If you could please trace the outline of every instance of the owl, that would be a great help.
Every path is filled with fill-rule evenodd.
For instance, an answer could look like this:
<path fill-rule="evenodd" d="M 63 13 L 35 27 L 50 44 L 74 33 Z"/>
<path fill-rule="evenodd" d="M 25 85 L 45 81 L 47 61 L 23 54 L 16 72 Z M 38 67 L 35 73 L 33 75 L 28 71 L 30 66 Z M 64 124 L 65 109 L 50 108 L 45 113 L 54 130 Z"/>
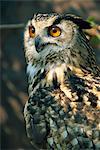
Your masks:
<path fill-rule="evenodd" d="M 99 69 L 96 63 L 95 56 L 93 50 L 89 44 L 89 42 L 85 35 L 83 31 L 85 29 L 90 29 L 91 27 L 89 23 L 81 18 L 77 16 L 69 14 L 53 14 L 34 14 L 31 20 L 29 20 L 24 33 L 24 40 L 25 54 L 27 65 L 28 87 L 29 98 L 25 105 L 24 111 L 24 115 L 27 135 L 32 143 L 34 149 L 38 150 L 42 149 L 49 150 L 86 150 L 100 150 L 100 84 Z"/>

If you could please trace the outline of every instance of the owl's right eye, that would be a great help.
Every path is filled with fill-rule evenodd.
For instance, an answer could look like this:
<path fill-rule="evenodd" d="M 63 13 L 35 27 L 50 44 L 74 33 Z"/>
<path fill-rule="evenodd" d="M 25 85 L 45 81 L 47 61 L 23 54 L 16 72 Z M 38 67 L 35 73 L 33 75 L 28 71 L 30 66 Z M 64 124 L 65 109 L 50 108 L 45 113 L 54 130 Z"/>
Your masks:
<path fill-rule="evenodd" d="M 34 26 L 30 25 L 29 28 L 29 34 L 31 38 L 34 38 L 35 36 L 35 30 Z"/>

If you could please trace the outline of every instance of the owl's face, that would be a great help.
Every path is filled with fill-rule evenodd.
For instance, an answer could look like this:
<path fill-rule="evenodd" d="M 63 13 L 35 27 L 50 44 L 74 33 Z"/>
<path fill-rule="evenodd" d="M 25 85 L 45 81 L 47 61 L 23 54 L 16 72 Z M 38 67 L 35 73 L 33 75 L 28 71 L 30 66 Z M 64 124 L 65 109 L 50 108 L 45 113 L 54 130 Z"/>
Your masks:
<path fill-rule="evenodd" d="M 64 51 L 62 50 L 66 49 L 70 49 L 75 43 L 76 38 L 77 40 L 78 31 L 80 27 L 85 28 L 86 26 L 89 27 L 89 24 L 84 21 L 81 19 L 72 15 L 73 16 L 68 15 L 64 16 L 65 15 L 50 14 L 52 15 L 44 14 L 37 14 L 39 15 L 34 15 L 33 19 L 28 22 L 25 32 L 25 36 L 24 40 L 26 51 L 26 56 L 28 60 L 28 61 L 40 58 L 45 58 L 48 54 L 58 52 Z M 69 51 L 68 52 L 69 54 Z"/>

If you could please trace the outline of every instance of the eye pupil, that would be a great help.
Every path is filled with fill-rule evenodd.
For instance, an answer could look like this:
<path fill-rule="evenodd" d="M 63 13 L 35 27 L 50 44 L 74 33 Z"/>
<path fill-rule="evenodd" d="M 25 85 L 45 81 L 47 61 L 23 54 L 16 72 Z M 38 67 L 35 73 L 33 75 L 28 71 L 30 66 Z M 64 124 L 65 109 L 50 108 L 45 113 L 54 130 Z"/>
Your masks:
<path fill-rule="evenodd" d="M 30 27 L 29 25 L 29 29 L 33 34 L 35 32 L 35 28 L 31 25 Z"/>
<path fill-rule="evenodd" d="M 54 27 L 52 30 L 53 33 L 56 33 L 57 31 L 56 27 L 55 29 Z"/>
<path fill-rule="evenodd" d="M 33 26 L 31 30 L 32 30 L 32 34 L 33 33 L 35 32 L 35 28 Z"/>

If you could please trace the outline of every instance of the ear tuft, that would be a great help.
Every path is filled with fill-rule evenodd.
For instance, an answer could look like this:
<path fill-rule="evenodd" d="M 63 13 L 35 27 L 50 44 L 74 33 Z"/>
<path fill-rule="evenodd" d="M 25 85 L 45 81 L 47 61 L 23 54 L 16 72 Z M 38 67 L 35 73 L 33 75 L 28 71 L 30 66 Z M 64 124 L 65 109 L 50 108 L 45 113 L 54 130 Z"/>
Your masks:
<path fill-rule="evenodd" d="M 88 29 L 92 28 L 90 23 L 77 16 L 73 15 L 66 15 L 65 18 L 67 20 L 71 20 L 72 21 L 76 24 L 82 29 Z"/>

